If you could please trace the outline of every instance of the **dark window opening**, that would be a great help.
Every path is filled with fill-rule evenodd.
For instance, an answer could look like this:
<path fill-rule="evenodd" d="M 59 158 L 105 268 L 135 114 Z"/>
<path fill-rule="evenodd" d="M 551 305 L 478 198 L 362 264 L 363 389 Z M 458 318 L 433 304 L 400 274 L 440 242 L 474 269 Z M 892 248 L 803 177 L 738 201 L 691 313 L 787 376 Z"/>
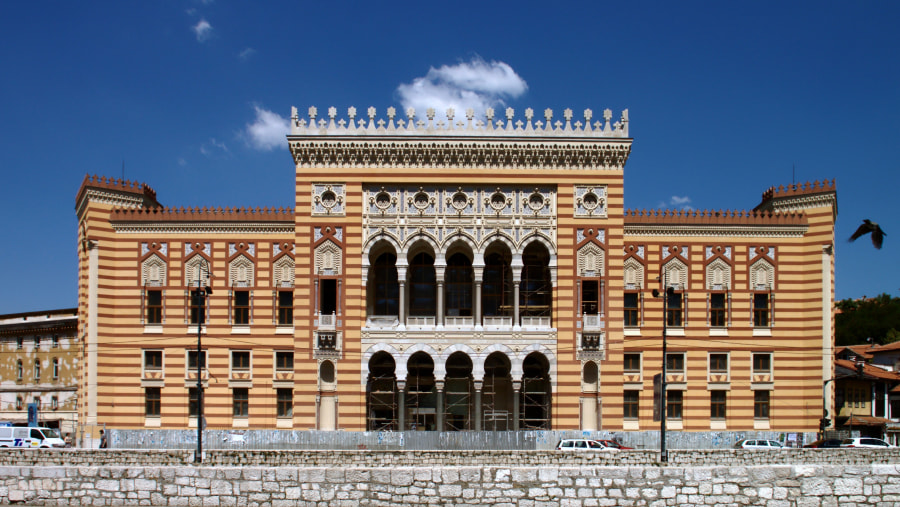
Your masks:
<path fill-rule="evenodd" d="M 145 391 L 145 413 L 146 417 L 159 417 L 161 413 L 161 388 L 157 387 L 148 387 Z"/>
<path fill-rule="evenodd" d="M 683 325 L 683 309 L 682 305 L 683 301 L 682 294 L 677 292 L 670 293 L 667 293 L 667 326 L 682 327 Z"/>
<path fill-rule="evenodd" d="M 161 324 L 162 322 L 163 307 L 162 290 L 154 289 L 152 290 L 147 290 L 146 297 L 146 324 Z"/>
<path fill-rule="evenodd" d="M 277 417 L 282 418 L 292 417 L 293 413 L 292 409 L 293 407 L 293 390 L 289 388 L 279 388 L 277 391 Z"/>
<path fill-rule="evenodd" d="M 409 293 L 410 297 L 409 308 L 409 316 L 436 316 L 436 278 L 433 257 L 425 253 L 420 253 L 415 256 L 410 266 L 410 282 Z"/>
<path fill-rule="evenodd" d="M 710 391 L 710 417 L 714 420 L 724 420 L 726 417 L 726 401 L 727 391 Z"/>
<path fill-rule="evenodd" d="M 373 315 L 399 315 L 399 290 L 398 277 L 396 267 L 396 255 L 389 253 L 384 253 L 379 256 L 376 261 L 374 267 L 374 302 Z"/>
<path fill-rule="evenodd" d="M 163 357 L 163 351 L 144 351 L 144 365 L 145 369 L 153 369 L 155 370 L 162 369 Z"/>
<path fill-rule="evenodd" d="M 667 419 L 679 420 L 682 419 L 683 409 L 683 391 L 674 391 L 670 390 L 666 392 L 667 400 L 666 405 Z"/>
<path fill-rule="evenodd" d="M 235 290 L 233 296 L 234 297 L 233 322 L 236 325 L 248 325 L 250 322 L 250 290 Z"/>
<path fill-rule="evenodd" d="M 639 326 L 639 294 L 636 292 L 624 292 L 624 325 L 627 327 L 635 327 Z"/>
<path fill-rule="evenodd" d="M 769 324 L 769 318 L 770 314 L 769 295 L 768 293 L 758 293 L 754 295 L 753 303 L 754 307 L 754 327 L 767 327 Z"/>
<path fill-rule="evenodd" d="M 769 419 L 770 405 L 770 395 L 769 391 L 754 391 L 754 419 Z"/>
<path fill-rule="evenodd" d="M 455 253 L 448 260 L 446 274 L 446 314 L 451 317 L 458 316 L 472 316 L 473 288 L 473 272 L 470 260 L 463 253 Z"/>
<path fill-rule="evenodd" d="M 710 293 L 710 327 L 726 327 L 726 300 L 725 293 Z"/>
<path fill-rule="evenodd" d="M 510 264 L 504 256 L 498 253 L 491 253 L 485 259 L 485 266 L 483 274 L 482 295 L 482 304 L 484 316 L 511 316 L 510 308 L 512 304 L 512 277 Z"/>
<path fill-rule="evenodd" d="M 639 397 L 640 391 L 631 390 L 629 391 L 624 391 L 624 397 L 623 401 L 624 415 L 624 419 L 634 420 L 638 419 L 639 409 Z"/>
<path fill-rule="evenodd" d="M 320 314 L 327 315 L 337 314 L 337 300 L 338 296 L 337 291 L 337 279 L 319 279 L 319 285 L 320 293 L 319 306 Z"/>
<path fill-rule="evenodd" d="M 599 282 L 596 280 L 582 280 L 581 284 L 582 288 L 581 300 L 582 304 L 582 313 L 588 315 L 596 315 L 600 313 Z"/>
<path fill-rule="evenodd" d="M 278 291 L 278 325 L 293 325 L 293 289 L 290 290 L 282 290 Z"/>
<path fill-rule="evenodd" d="M 233 391 L 233 416 L 237 418 L 246 418 L 249 414 L 249 389 L 245 388 L 235 388 Z"/>

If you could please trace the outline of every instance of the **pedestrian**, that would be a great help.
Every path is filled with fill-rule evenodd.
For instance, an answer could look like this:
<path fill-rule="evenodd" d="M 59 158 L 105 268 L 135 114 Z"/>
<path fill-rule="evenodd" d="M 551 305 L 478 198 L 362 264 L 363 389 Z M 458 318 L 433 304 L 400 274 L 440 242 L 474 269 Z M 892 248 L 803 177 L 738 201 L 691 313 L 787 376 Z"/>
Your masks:
<path fill-rule="evenodd" d="M 105 430 L 100 430 L 100 441 L 99 448 L 104 449 L 108 447 L 108 443 L 106 433 L 105 435 Z"/>

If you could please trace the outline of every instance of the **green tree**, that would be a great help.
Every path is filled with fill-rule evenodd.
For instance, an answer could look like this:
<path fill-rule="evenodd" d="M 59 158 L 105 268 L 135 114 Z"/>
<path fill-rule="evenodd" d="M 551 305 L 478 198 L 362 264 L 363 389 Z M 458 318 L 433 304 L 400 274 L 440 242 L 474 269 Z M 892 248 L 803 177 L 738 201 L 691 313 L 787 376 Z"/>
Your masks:
<path fill-rule="evenodd" d="M 872 338 L 872 343 L 885 344 L 900 340 L 900 298 L 893 298 L 886 293 L 873 298 L 864 298 L 855 300 L 849 299 L 841 300 L 836 304 L 837 310 L 835 325 L 835 341 L 837 346 L 864 344 L 868 338 Z"/>

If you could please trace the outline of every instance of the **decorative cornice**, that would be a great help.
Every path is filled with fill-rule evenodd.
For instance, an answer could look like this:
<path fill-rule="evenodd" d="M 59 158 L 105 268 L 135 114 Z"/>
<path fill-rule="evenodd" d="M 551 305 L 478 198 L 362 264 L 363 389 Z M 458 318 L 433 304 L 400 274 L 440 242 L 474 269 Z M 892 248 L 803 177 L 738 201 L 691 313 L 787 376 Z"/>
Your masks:
<path fill-rule="evenodd" d="M 145 183 L 135 182 L 119 179 L 86 175 L 76 197 L 76 210 L 77 216 L 81 216 L 88 202 L 97 202 L 116 206 L 136 208 L 154 206 L 159 206 L 156 197 L 156 192 Z"/>
<path fill-rule="evenodd" d="M 624 216 L 624 232 L 626 236 L 648 235 L 665 236 L 669 235 L 688 236 L 731 236 L 754 237 L 801 237 L 808 229 L 808 219 L 803 213 L 778 213 L 751 211 L 705 211 L 641 210 L 627 210 Z"/>
<path fill-rule="evenodd" d="M 116 209 L 110 213 L 110 222 L 113 230 L 118 233 L 167 234 L 196 234 L 200 233 L 219 234 L 281 234 L 292 235 L 294 231 L 294 212 L 286 208 L 203 208 L 161 208 L 139 209 Z"/>
<path fill-rule="evenodd" d="M 553 111 L 549 108 L 544 110 L 545 122 L 540 121 L 532 122 L 535 114 L 530 107 L 525 110 L 525 121 L 514 121 L 515 113 L 511 107 L 505 110 L 506 122 L 496 117 L 493 108 L 486 109 L 484 121 L 475 119 L 474 109 L 469 108 L 465 113 L 466 122 L 461 119 L 454 123 L 455 109 L 446 110 L 447 121 L 439 120 L 435 122 L 435 111 L 432 107 L 425 111 L 427 121 L 420 118 L 417 122 L 415 109 L 409 108 L 405 111 L 406 121 L 401 117 L 395 121 L 396 109 L 392 107 L 387 108 L 387 122 L 383 119 L 375 120 L 376 110 L 373 106 L 367 109 L 368 123 L 361 117 L 357 125 L 355 106 L 347 109 L 349 121 L 341 119 L 336 122 L 337 109 L 331 106 L 327 112 L 329 120 L 317 119 L 318 111 L 314 106 L 308 109 L 309 121 L 300 118 L 296 107 L 292 107 L 291 124 L 291 136 L 382 136 L 471 137 L 529 137 L 594 138 L 628 138 L 628 109 L 622 112 L 619 120 L 611 125 L 612 111 L 606 108 L 603 115 L 605 122 L 596 121 L 592 126 L 593 113 L 589 108 L 584 111 L 584 125 L 579 119 L 572 123 L 573 114 L 571 109 L 565 109 L 563 113 L 564 122 L 558 120 L 553 123 Z"/>
<path fill-rule="evenodd" d="M 265 234 L 293 236 L 295 232 L 295 226 L 294 222 L 288 223 L 244 222 L 223 222 L 219 223 L 195 222 L 172 223 L 168 222 L 111 222 L 114 232 L 124 234 L 165 234 L 169 235 L 184 234 Z"/>
<path fill-rule="evenodd" d="M 835 217 L 837 213 L 836 185 L 833 179 L 829 181 L 823 181 L 807 182 L 803 184 L 792 184 L 787 186 L 771 187 L 763 193 L 761 203 L 753 209 L 757 211 L 796 212 L 811 208 L 824 207 L 833 207 Z"/>
<path fill-rule="evenodd" d="M 288 137 L 291 150 L 297 167 L 362 168 L 396 168 L 479 169 L 485 170 L 506 169 L 518 170 L 539 169 L 622 170 L 630 153 L 631 140 L 603 140 L 591 143 L 569 140 L 539 140 L 437 139 L 371 139 L 337 138 L 325 140 L 309 138 Z"/>

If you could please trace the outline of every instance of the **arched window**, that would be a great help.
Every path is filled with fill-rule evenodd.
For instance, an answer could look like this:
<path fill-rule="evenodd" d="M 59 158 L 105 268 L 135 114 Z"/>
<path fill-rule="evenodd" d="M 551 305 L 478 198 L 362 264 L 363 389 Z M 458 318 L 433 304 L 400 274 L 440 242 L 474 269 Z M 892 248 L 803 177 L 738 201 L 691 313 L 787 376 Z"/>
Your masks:
<path fill-rule="evenodd" d="M 520 292 L 520 305 L 523 316 L 549 316 L 551 311 L 552 291 L 549 264 L 549 255 L 545 248 L 540 243 L 531 243 L 525 250 L 522 256 L 524 265 L 522 270 Z"/>
<path fill-rule="evenodd" d="M 482 303 L 484 316 L 509 316 L 509 309 L 512 304 L 512 274 L 509 259 L 500 253 L 495 252 L 488 254 L 485 258 L 485 266 L 483 274 L 482 295 Z"/>
<path fill-rule="evenodd" d="M 396 266 L 396 255 L 386 252 L 378 256 L 372 269 L 374 282 L 374 305 L 372 309 L 373 315 L 399 315 L 399 291 L 398 278 Z"/>
<path fill-rule="evenodd" d="M 473 286 L 473 272 L 471 263 L 468 257 L 461 253 L 455 253 L 448 259 L 446 274 L 446 312 L 448 316 L 472 316 Z"/>
<path fill-rule="evenodd" d="M 410 282 L 409 293 L 410 297 L 409 308 L 409 316 L 434 316 L 436 313 L 436 278 L 434 266 L 434 258 L 430 255 L 426 253 L 419 253 L 413 259 L 410 265 Z"/>

